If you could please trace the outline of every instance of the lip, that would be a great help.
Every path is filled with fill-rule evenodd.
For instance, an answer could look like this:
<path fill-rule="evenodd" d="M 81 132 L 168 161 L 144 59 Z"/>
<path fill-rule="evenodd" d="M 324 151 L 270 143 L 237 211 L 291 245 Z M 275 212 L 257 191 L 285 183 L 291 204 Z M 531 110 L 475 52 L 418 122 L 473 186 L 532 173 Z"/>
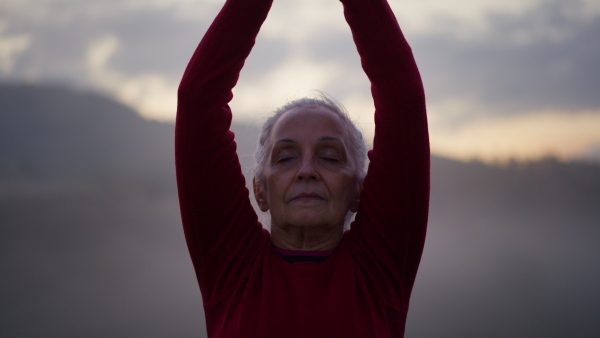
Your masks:
<path fill-rule="evenodd" d="M 312 200 L 325 201 L 325 198 L 324 198 L 320 195 L 316 193 L 300 193 L 293 197 L 290 201 L 310 201 Z"/>

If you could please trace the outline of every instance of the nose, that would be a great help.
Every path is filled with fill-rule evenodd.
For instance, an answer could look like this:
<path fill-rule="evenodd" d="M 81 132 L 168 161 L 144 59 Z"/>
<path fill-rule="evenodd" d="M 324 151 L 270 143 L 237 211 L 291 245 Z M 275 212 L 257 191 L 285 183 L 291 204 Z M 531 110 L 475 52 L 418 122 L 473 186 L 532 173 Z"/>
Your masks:
<path fill-rule="evenodd" d="M 300 164 L 300 168 L 298 170 L 296 177 L 297 180 L 303 180 L 307 179 L 311 180 L 316 180 L 320 177 L 315 167 L 314 159 L 310 158 L 303 158 Z"/>

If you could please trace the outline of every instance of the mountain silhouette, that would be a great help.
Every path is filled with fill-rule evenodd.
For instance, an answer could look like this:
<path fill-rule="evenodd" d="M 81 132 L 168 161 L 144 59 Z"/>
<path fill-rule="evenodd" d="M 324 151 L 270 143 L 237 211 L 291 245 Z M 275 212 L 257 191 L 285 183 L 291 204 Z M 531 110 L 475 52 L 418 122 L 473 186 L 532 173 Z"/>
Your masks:
<path fill-rule="evenodd" d="M 197 337 L 205 335 L 201 298 L 181 228 L 175 182 L 173 146 L 174 125 L 142 119 L 135 111 L 104 96 L 67 87 L 1 83 L 0 88 L 0 288 L 0 337 Z M 494 166 L 475 161 L 469 163 L 433 156 L 430 225 L 423 259 L 415 285 L 407 325 L 407 337 L 599 337 L 600 286 L 600 245 L 600 166 L 596 164 L 558 161 L 554 159 Z M 246 174 L 250 174 L 257 127 L 234 123 L 239 155 Z"/>

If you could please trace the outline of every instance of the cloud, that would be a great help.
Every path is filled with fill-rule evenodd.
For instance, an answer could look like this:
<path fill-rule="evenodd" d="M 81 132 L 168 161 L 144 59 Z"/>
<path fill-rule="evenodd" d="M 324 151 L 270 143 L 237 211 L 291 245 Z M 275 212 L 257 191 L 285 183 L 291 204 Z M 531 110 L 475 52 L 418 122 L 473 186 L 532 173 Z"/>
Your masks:
<path fill-rule="evenodd" d="M 561 3 L 547 0 L 534 9 L 515 16 L 489 16 L 491 31 L 484 37 L 472 40 L 462 40 L 443 35 L 420 36 L 413 45 L 423 76 L 429 100 L 435 101 L 458 97 L 465 99 L 476 99 L 487 104 L 486 111 L 498 114 L 518 114 L 525 111 L 550 109 L 567 111 L 596 110 L 600 105 L 600 98 L 595 91 L 600 85 L 600 69 L 595 66 L 600 55 L 600 45 L 593 42 L 600 33 L 600 15 L 583 14 L 586 2 Z"/>
<path fill-rule="evenodd" d="M 13 68 L 15 58 L 29 47 L 31 43 L 31 36 L 27 34 L 21 34 L 7 35 L 3 34 L 8 24 L 6 22 L 0 21 L 0 72 L 5 73 L 9 73 Z"/>
<path fill-rule="evenodd" d="M 542 1 L 516 14 L 488 14 L 486 33 L 481 36 L 474 35 L 468 38 L 438 32 L 427 35 L 419 35 L 414 39 L 413 48 L 424 79 L 428 101 L 432 148 L 436 153 L 463 159 L 478 158 L 487 161 L 505 161 L 509 159 L 536 159 L 546 156 L 555 156 L 562 159 L 586 158 L 598 161 L 597 149 L 600 142 L 600 97 L 596 94 L 600 84 L 600 70 L 596 65 L 600 52 L 600 45 L 592 42 L 600 33 L 600 4 L 587 1 L 560 2 L 555 1 Z"/>
<path fill-rule="evenodd" d="M 65 82 L 72 85 L 94 89 L 110 95 L 140 111 L 145 117 L 162 120 L 172 120 L 175 112 L 177 85 L 187 62 L 209 21 L 190 23 L 180 17 L 190 9 L 203 15 L 212 15 L 209 10 L 216 8 L 217 1 L 192 2 L 188 1 L 137 1 L 129 0 L 117 2 L 89 1 L 42 1 L 29 13 L 26 5 L 31 2 L 26 0 L 10 6 L 0 5 L 0 13 L 5 6 L 10 19 L 6 19 L 8 30 L 1 35 L 12 37 L 9 53 L 2 53 L 5 39 L 0 39 L 0 64 L 3 71 L 10 65 L 10 72 L 5 74 L 9 79 L 43 82 Z M 27 49 L 15 56 L 15 36 L 22 40 L 25 35 L 30 42 Z"/>
<path fill-rule="evenodd" d="M 349 30 L 342 14 L 342 7 L 340 3 L 336 1 L 305 0 L 300 2 L 290 1 L 292 2 L 274 2 L 267 21 L 264 24 L 261 30 L 261 34 L 270 39 L 281 39 L 293 42 L 299 44 L 308 40 L 317 40 L 330 39 L 340 32 L 348 33 Z"/>
<path fill-rule="evenodd" d="M 86 49 L 90 42 L 100 36 L 112 34 L 121 40 L 122 53 L 115 55 L 114 67 L 122 67 L 123 73 L 137 73 L 155 69 L 169 76 L 177 76 L 174 71 L 182 71 L 192 51 L 218 9 L 216 0 L 193 1 L 181 0 L 169 1 L 165 0 L 143 1 L 134 0 L 112 1 L 80 0 L 48 1 L 38 1 L 24 0 L 11 3 L 0 3 L 0 19 L 7 23 L 7 34 L 29 34 L 32 38 L 31 49 L 21 55 L 18 67 L 13 70 L 14 77 L 18 78 L 28 69 L 36 69 L 41 79 L 58 78 L 57 73 L 64 74 L 64 79 L 74 80 L 77 84 L 85 82 L 80 76 L 80 69 L 75 69 L 83 64 L 86 57 Z M 71 69 L 61 66 L 59 72 L 53 73 L 52 69 L 68 58 Z M 191 15 L 184 13 L 198 13 L 192 22 Z"/>
<path fill-rule="evenodd" d="M 575 112 L 553 111 L 534 111 L 516 115 L 502 116 L 494 115 L 468 119 L 459 123 L 445 123 L 443 119 L 458 120 L 468 103 L 452 101 L 443 104 L 430 106 L 430 132 L 432 151 L 441 155 L 468 160 L 475 158 L 490 162 L 503 162 L 509 159 L 524 160 L 539 159 L 550 156 L 566 160 L 570 160 L 587 157 L 592 158 L 594 149 L 600 144 L 600 134 L 597 129 L 600 124 L 600 111 L 581 111 Z"/>
<path fill-rule="evenodd" d="M 564 3 L 552 0 L 506 1 L 492 0 L 484 2 L 465 0 L 449 4 L 443 1 L 391 1 L 413 47 L 422 70 L 429 100 L 453 97 L 476 97 L 503 112 L 548 108 L 558 105 L 568 111 L 595 107 L 600 103 L 594 89 L 599 87 L 600 76 L 594 72 L 596 59 L 600 56 L 600 48 L 591 43 L 600 32 L 600 6 L 589 0 Z M 31 0 L 26 0 L 1 8 L 7 12 L 12 33 L 31 36 L 30 48 L 11 59 L 14 65 L 10 77 L 60 80 L 93 87 L 97 85 L 92 79 L 80 78 L 88 42 L 99 36 L 111 34 L 120 38 L 122 51 L 112 57 L 111 66 L 125 76 L 138 77 L 145 73 L 159 74 L 170 82 L 177 82 L 200 37 L 220 7 L 221 1 L 160 0 L 88 1 L 42 1 L 33 6 Z M 330 64 L 333 59 L 352 70 L 360 67 L 348 28 L 343 20 L 340 4 L 312 0 L 300 3 L 276 2 L 258 38 L 270 49 L 260 55 L 260 61 L 247 66 L 244 75 L 262 75 L 278 65 L 283 57 L 292 57 L 300 52 L 309 51 L 313 60 Z M 349 88 L 342 82 L 338 88 L 319 88 L 331 92 L 355 92 L 356 88 Z M 455 28 L 461 31 L 474 32 L 467 40 Z"/>
<path fill-rule="evenodd" d="M 389 1 L 401 25 L 412 35 L 421 35 L 442 34 L 448 36 L 460 37 L 465 39 L 485 35 L 490 28 L 487 16 L 491 13 L 510 15 L 518 15 L 535 7 L 542 0 L 488 0 L 484 1 L 474 0 L 463 0 L 453 1 L 435 0 L 423 1 L 414 0 L 410 1 Z"/>
<path fill-rule="evenodd" d="M 140 113 L 147 118 L 159 120 L 169 120 L 174 116 L 176 104 L 176 83 L 170 83 L 162 74 L 152 73 L 143 73 L 139 75 L 133 76 L 119 72 L 110 66 L 110 61 L 119 50 L 121 45 L 120 40 L 114 35 L 107 35 L 91 41 L 87 51 L 87 61 L 88 71 L 95 84 L 105 91 L 111 93 L 122 102 L 137 108 Z M 164 113 L 171 112 L 170 116 Z"/>
<path fill-rule="evenodd" d="M 82 18 L 93 21 L 108 21 L 113 18 L 141 11 L 151 11 L 160 12 L 167 16 L 176 16 L 180 19 L 207 19 L 207 9 L 217 8 L 224 2 L 220 0 L 84 0 L 11 0 L 0 5 L 6 16 L 11 18 L 28 26 L 39 24 L 49 24 L 66 26 L 79 23 Z"/>
<path fill-rule="evenodd" d="M 554 114 L 594 114 L 600 111 L 600 99 L 596 89 L 600 87 L 600 69 L 595 65 L 600 57 L 600 46 L 595 42 L 600 34 L 600 3 L 594 0 L 577 0 L 566 2 L 558 0 L 461 0 L 450 3 L 446 1 L 390 0 L 391 4 L 412 47 L 423 76 L 429 106 L 453 118 L 443 118 L 444 130 L 478 124 L 486 117 L 527 115 L 550 111 Z M 0 71 L 6 79 L 45 82 L 62 82 L 107 93 L 130 105 L 149 118 L 170 120 L 174 118 L 177 85 L 188 61 L 204 32 L 222 5 L 223 0 L 131 0 L 111 1 L 89 0 L 23 0 L 0 3 L 0 22 L 4 23 L 0 36 Z M 287 99 L 301 95 L 312 89 L 320 89 L 340 99 L 369 132 L 372 128 L 372 107 L 368 81 L 364 75 L 339 3 L 308 0 L 300 2 L 276 1 L 242 73 L 233 103 L 237 118 L 246 119 L 254 114 L 269 111 Z"/>
<path fill-rule="evenodd" d="M 87 53 L 87 63 L 93 73 L 98 73 L 104 70 L 107 62 L 117 51 L 119 45 L 119 41 L 117 37 L 113 35 L 108 35 L 101 38 L 95 40 L 91 43 Z"/>
<path fill-rule="evenodd" d="M 231 103 L 235 105 L 237 113 L 254 115 L 258 112 L 263 112 L 265 103 L 270 104 L 274 108 L 291 99 L 309 94 L 311 90 L 326 87 L 329 83 L 337 78 L 342 77 L 344 70 L 338 63 L 317 63 L 312 60 L 301 55 L 297 55 L 286 60 L 270 71 L 262 76 L 252 81 L 240 81 L 234 91 L 235 95 L 235 102 Z"/>
<path fill-rule="evenodd" d="M 495 31 L 493 18 L 502 17 L 516 18 L 533 13 L 539 13 L 543 7 L 559 6 L 563 7 L 566 15 L 574 22 L 588 22 L 600 15 L 600 6 L 596 0 L 577 0 L 566 2 L 558 0 L 461 0 L 450 2 L 442 0 L 421 1 L 413 0 L 411 1 L 390 1 L 390 4 L 403 28 L 407 31 L 408 35 L 418 36 L 431 35 L 441 35 L 461 40 L 467 40 L 484 38 Z"/>
<path fill-rule="evenodd" d="M 149 74 L 141 76 L 127 79 L 122 85 L 118 86 L 117 96 L 121 101 L 137 108 L 145 118 L 164 121 L 171 121 L 175 115 L 177 98 L 177 85 L 169 81 L 159 74 Z"/>

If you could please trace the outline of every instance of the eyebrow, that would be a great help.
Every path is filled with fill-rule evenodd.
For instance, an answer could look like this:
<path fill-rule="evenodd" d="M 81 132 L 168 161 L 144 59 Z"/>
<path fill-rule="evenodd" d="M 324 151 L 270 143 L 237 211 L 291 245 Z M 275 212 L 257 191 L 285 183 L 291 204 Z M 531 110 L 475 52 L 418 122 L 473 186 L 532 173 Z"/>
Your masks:
<path fill-rule="evenodd" d="M 298 142 L 292 139 L 280 139 L 275 142 L 275 144 L 286 143 L 296 143 Z"/>
<path fill-rule="evenodd" d="M 318 139 L 318 142 L 333 141 L 343 143 L 343 141 L 341 138 L 328 136 L 325 136 Z M 276 141 L 275 144 L 284 143 L 297 143 L 297 141 L 293 139 L 289 139 L 287 138 L 285 139 L 281 139 Z"/>
<path fill-rule="evenodd" d="M 318 139 L 319 142 L 328 141 L 334 141 L 344 143 L 342 139 L 340 138 L 334 137 L 330 137 L 326 136 Z"/>

